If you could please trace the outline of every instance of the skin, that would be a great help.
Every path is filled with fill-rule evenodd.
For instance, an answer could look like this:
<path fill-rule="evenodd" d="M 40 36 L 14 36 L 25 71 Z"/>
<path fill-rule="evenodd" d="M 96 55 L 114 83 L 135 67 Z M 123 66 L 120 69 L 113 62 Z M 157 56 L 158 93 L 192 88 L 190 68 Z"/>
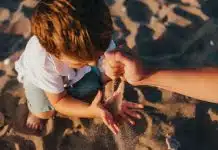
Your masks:
<path fill-rule="evenodd" d="M 175 92 L 192 97 L 198 99 L 208 102 L 214 103 L 218 103 L 218 91 L 217 93 L 218 85 L 218 68 L 209 68 L 193 69 L 171 70 L 161 70 L 153 72 L 150 72 L 144 68 L 139 58 L 133 57 L 125 54 L 119 51 L 114 51 L 110 52 L 105 52 L 105 59 L 103 67 L 105 70 L 106 75 L 112 78 L 122 77 L 128 82 L 133 85 L 137 86 L 142 85 L 146 85 L 153 86 Z M 120 75 L 119 69 L 121 73 Z"/>
<path fill-rule="evenodd" d="M 81 100 L 74 98 L 68 95 L 66 91 L 57 94 L 44 91 L 50 102 L 54 107 L 56 111 L 60 112 L 62 114 L 70 117 L 89 118 L 101 118 L 107 127 L 116 135 L 119 131 L 118 125 L 115 121 L 114 116 L 106 109 L 107 103 L 103 106 L 101 103 L 102 98 L 102 93 L 103 92 L 99 91 L 91 104 L 86 103 L 81 101 Z M 27 121 L 27 126 L 31 128 L 36 129 L 41 128 L 40 121 L 41 119 L 45 119 L 49 118 L 54 114 L 51 112 L 44 112 L 46 113 L 34 114 L 30 113 L 28 118 Z M 127 103 L 125 100 L 122 104 L 122 109 L 118 110 L 120 114 L 130 114 L 125 116 L 123 119 L 128 121 L 131 120 L 129 116 L 133 116 L 137 117 L 134 112 L 130 110 L 133 108 L 142 108 L 143 106 L 139 104 L 133 103 Z M 63 62 L 72 68 L 81 68 L 87 65 L 91 66 L 95 65 L 97 61 L 92 61 L 83 63 L 76 60 L 73 60 L 68 57 L 63 55 L 59 60 Z M 110 99 L 116 100 L 116 95 L 113 95 Z M 97 55 L 100 56 L 104 53 L 98 51 Z M 112 100 L 108 100 L 106 101 L 110 101 Z"/>

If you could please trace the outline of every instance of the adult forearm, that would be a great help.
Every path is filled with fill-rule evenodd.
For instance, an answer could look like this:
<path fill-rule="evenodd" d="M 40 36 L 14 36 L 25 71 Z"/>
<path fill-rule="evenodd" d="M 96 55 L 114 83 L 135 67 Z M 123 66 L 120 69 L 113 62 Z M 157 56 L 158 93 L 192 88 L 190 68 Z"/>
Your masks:
<path fill-rule="evenodd" d="M 57 102 L 54 106 L 56 110 L 64 115 L 70 116 L 71 117 L 88 118 L 93 118 L 98 116 L 98 110 L 93 110 L 90 106 L 90 104 L 80 101 L 82 100 L 75 99 L 70 96 L 65 96 L 65 97 Z"/>
<path fill-rule="evenodd" d="M 157 72 L 137 83 L 137 85 L 148 85 L 157 87 L 165 89 L 171 91 L 175 92 L 195 98 L 214 103 L 218 103 L 218 69 L 214 69 L 204 68 L 205 69 L 197 70 L 177 70 L 159 71 Z"/>

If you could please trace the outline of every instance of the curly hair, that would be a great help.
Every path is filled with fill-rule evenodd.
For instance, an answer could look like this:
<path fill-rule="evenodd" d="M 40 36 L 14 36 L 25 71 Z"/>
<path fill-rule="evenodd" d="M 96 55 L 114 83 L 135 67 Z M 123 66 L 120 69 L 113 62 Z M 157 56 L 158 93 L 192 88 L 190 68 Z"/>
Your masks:
<path fill-rule="evenodd" d="M 105 51 L 107 48 L 110 42 L 113 30 L 111 16 L 108 8 L 104 1 L 105 0 L 41 0 L 37 5 L 31 19 L 31 26 L 32 34 L 36 36 L 39 40 L 40 44 L 45 48 L 47 52 L 59 58 L 63 53 L 71 58 L 83 61 L 90 61 L 96 59 L 96 50 Z"/>

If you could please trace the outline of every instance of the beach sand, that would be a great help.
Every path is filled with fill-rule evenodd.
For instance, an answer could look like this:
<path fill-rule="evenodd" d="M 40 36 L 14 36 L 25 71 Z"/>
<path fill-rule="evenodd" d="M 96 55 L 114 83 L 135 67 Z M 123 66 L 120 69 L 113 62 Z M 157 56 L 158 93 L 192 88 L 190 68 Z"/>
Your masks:
<path fill-rule="evenodd" d="M 0 128 L 0 150 L 105 150 L 167 150 L 166 138 L 173 137 L 180 143 L 180 150 L 214 150 L 218 149 L 218 122 L 217 105 L 208 103 L 161 89 L 150 87 L 133 87 L 127 84 L 123 89 L 125 98 L 130 101 L 142 103 L 145 107 L 141 113 L 143 119 L 137 120 L 135 126 L 131 127 L 127 124 L 122 125 L 120 134 L 115 136 L 104 126 L 100 120 L 75 119 L 70 120 L 62 116 L 58 116 L 53 119 L 48 120 L 45 131 L 39 136 L 28 135 L 17 130 L 18 127 L 24 125 L 26 116 L 28 112 L 24 93 L 22 85 L 17 81 L 14 69 L 14 62 L 18 59 L 24 48 L 30 36 L 30 20 L 31 13 L 37 2 L 36 0 L 1 0 L 0 5 L 0 74 L 0 111 L 5 115 L 5 125 Z M 194 62 L 190 60 L 184 59 L 187 63 L 181 64 L 179 57 L 171 60 L 171 56 L 177 56 L 181 53 L 180 49 L 186 42 L 191 40 L 191 36 L 195 34 L 212 16 L 213 12 L 207 12 L 209 5 L 205 5 L 194 0 L 190 1 L 184 0 L 173 0 L 169 1 L 159 0 L 142 0 L 138 1 L 134 0 L 107 0 L 113 19 L 115 32 L 114 37 L 117 44 L 125 44 L 130 48 L 146 58 L 145 64 L 150 67 L 163 68 L 183 68 L 198 65 L 199 62 Z M 109 94 L 112 87 L 110 82 L 106 87 L 106 93 Z"/>

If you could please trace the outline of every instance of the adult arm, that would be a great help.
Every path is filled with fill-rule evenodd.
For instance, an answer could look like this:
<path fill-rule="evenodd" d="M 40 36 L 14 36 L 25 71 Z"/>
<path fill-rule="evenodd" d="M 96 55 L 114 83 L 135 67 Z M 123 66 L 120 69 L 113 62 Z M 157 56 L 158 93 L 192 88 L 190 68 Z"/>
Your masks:
<path fill-rule="evenodd" d="M 105 55 L 104 65 L 103 66 L 107 75 L 112 78 L 122 77 L 131 84 L 136 85 L 148 85 L 157 87 L 189 96 L 195 98 L 214 103 L 218 103 L 218 68 L 213 68 L 191 69 L 169 70 L 159 70 L 154 72 L 145 69 L 142 63 L 139 58 L 131 56 L 119 51 L 114 51 L 112 52 L 106 52 Z"/>
<path fill-rule="evenodd" d="M 214 103 L 218 103 L 218 69 L 216 68 L 201 68 L 203 69 L 199 69 L 193 70 L 195 69 L 171 70 L 164 70 L 158 71 L 145 78 L 140 81 L 135 83 L 135 85 L 148 85 L 157 87 L 182 94 L 188 96 L 205 101 Z"/>

